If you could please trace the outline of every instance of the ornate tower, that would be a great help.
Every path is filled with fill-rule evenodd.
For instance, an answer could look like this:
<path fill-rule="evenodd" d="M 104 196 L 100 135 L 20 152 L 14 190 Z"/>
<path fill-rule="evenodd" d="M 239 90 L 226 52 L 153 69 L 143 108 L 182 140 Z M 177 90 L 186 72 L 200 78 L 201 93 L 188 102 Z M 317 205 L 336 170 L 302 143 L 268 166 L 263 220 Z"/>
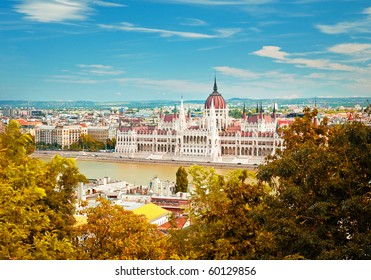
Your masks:
<path fill-rule="evenodd" d="M 217 81 L 216 83 L 216 78 L 215 76 L 214 81 L 213 92 L 209 95 L 205 102 L 204 110 L 204 114 L 205 118 L 209 118 L 210 116 L 211 103 L 213 103 L 214 108 L 216 116 L 216 125 L 218 130 L 223 130 L 227 128 L 229 124 L 228 109 L 225 101 L 221 94 L 218 92 Z M 208 123 L 208 120 L 204 119 L 204 122 Z"/>

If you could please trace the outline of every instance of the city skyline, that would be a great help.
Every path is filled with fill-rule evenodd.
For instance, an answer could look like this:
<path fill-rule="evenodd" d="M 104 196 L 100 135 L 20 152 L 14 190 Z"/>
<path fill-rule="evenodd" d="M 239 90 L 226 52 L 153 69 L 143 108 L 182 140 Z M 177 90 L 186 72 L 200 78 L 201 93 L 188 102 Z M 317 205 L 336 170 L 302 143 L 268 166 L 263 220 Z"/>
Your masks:
<path fill-rule="evenodd" d="M 212 90 L 214 76 L 217 76 L 219 91 L 225 98 L 289 98 L 370 96 L 371 84 L 371 5 L 368 1 L 294 0 L 287 1 L 271 0 L 156 0 L 116 1 L 54 0 L 20 0 L 1 2 L 0 7 L 0 100 L 51 100 L 127 101 L 179 99 L 205 99 Z"/>

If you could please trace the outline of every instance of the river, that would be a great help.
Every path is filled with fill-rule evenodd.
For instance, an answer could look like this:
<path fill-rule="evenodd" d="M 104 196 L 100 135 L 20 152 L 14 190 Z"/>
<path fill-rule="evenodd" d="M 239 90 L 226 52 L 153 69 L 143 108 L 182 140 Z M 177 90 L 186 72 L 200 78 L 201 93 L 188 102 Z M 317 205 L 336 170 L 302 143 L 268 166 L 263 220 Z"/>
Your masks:
<path fill-rule="evenodd" d="M 90 161 L 78 160 L 77 158 L 76 162 L 79 169 L 87 178 L 97 179 L 98 178 L 109 177 L 113 179 L 119 179 L 131 183 L 139 185 L 148 185 L 150 180 L 156 176 L 161 180 L 169 180 L 175 182 L 176 178 L 176 172 L 180 165 L 158 164 L 132 163 Z M 217 173 L 223 175 L 232 170 L 233 169 L 221 168 L 215 168 Z"/>
<path fill-rule="evenodd" d="M 181 166 L 188 168 L 189 162 L 185 164 L 173 162 L 162 163 L 153 161 L 149 163 L 138 161 L 128 161 L 124 159 L 115 158 L 113 154 L 101 154 L 94 158 L 91 153 L 81 157 L 81 152 L 62 151 L 64 152 L 59 152 L 63 157 L 74 158 L 81 173 L 90 179 L 95 179 L 107 177 L 128 182 L 137 185 L 148 185 L 151 179 L 157 176 L 162 181 L 168 180 L 174 182 L 175 182 L 177 169 Z M 52 151 L 36 151 L 33 156 L 46 161 L 50 160 L 54 156 L 56 152 Z M 224 165 L 213 167 L 219 175 L 224 175 L 229 172 L 229 171 L 239 169 L 238 167 Z"/>

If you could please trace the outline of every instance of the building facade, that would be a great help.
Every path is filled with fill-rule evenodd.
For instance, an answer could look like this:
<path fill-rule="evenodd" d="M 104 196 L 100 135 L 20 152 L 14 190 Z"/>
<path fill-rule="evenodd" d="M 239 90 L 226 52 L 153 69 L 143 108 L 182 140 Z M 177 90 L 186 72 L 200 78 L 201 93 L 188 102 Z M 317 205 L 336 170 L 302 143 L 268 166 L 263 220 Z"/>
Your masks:
<path fill-rule="evenodd" d="M 204 112 L 202 118 L 192 119 L 190 113 L 186 114 L 182 100 L 178 112 L 166 115 L 160 113 L 157 126 L 144 126 L 140 124 L 120 125 L 117 134 L 117 142 L 115 152 L 123 156 L 153 159 L 187 160 L 191 161 L 212 162 L 252 163 L 260 163 L 265 156 L 274 154 L 277 148 L 283 150 L 283 141 L 277 132 L 277 119 L 274 111 L 272 115 L 264 114 L 262 107 L 257 114 L 246 116 L 245 109 L 241 120 L 231 119 L 228 114 L 229 110 L 223 97 L 218 91 L 217 84 L 215 79 L 213 91 L 206 100 L 204 106 Z"/>
<path fill-rule="evenodd" d="M 55 126 L 39 125 L 35 127 L 35 143 L 55 144 L 55 143 L 61 146 L 62 149 L 66 147 L 69 148 L 71 145 L 79 140 L 82 134 L 87 134 L 87 128 L 79 125 L 63 126 Z"/>
<path fill-rule="evenodd" d="M 109 126 L 88 126 L 87 129 L 87 134 L 89 135 L 95 140 L 103 143 L 106 144 L 108 139 L 110 138 L 109 131 Z"/>

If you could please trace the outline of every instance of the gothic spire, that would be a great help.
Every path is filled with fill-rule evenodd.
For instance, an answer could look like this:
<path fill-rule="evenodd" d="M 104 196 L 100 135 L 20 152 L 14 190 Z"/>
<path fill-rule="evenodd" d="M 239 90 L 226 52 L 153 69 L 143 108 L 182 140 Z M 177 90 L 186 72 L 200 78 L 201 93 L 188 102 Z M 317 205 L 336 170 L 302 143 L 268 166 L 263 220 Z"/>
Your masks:
<path fill-rule="evenodd" d="M 218 91 L 216 79 L 216 75 L 215 74 L 214 80 L 214 84 L 213 91 L 216 92 Z"/>
<path fill-rule="evenodd" d="M 246 107 L 244 102 L 244 104 L 242 117 L 245 121 L 246 119 Z"/>

